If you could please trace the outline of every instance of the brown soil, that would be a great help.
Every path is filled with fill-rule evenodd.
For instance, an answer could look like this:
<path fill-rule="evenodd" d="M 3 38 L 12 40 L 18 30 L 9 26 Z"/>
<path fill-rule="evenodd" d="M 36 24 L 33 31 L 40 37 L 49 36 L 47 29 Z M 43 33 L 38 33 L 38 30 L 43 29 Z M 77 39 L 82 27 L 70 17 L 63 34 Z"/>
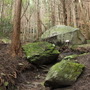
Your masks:
<path fill-rule="evenodd" d="M 34 69 L 33 71 L 29 71 L 29 70 L 25 72 L 24 71 L 20 77 L 19 76 L 19 81 L 21 78 L 21 82 L 18 83 L 18 90 L 90 90 L 90 85 L 89 87 L 90 83 L 90 54 L 82 56 L 81 56 L 77 58 L 77 61 L 80 63 L 85 65 L 85 69 L 81 76 L 79 77 L 76 83 L 71 86 L 60 88 L 56 89 L 48 88 L 50 87 L 46 88 L 43 86 L 43 81 L 44 83 L 45 77 L 46 76 L 48 69 L 49 71 L 50 66 L 46 67 L 43 69 Z M 88 49 L 86 50 L 87 49 L 83 50 L 84 49 L 74 50 L 74 51 L 70 49 L 68 49 L 66 48 L 62 53 L 66 55 L 66 52 L 68 56 L 68 53 L 72 54 L 76 53 L 75 54 L 79 53 L 78 54 L 82 53 L 89 52 Z M 22 78 L 23 76 L 23 80 Z"/>
<path fill-rule="evenodd" d="M 17 84 L 18 90 L 45 90 L 45 87 L 43 85 L 46 74 L 42 69 L 34 69 L 36 70 L 31 71 L 33 70 L 28 70 L 24 72 L 20 75 L 19 75 L 18 79 L 19 78 L 17 82 L 19 82 Z"/>
<path fill-rule="evenodd" d="M 27 60 L 25 58 L 15 57 L 11 57 L 11 56 L 8 52 L 8 45 L 2 44 L 0 44 L 0 83 L 2 86 L 4 82 L 7 81 L 11 83 L 16 84 L 14 85 L 18 88 L 15 90 L 90 90 L 90 85 L 89 87 L 90 83 L 90 54 L 82 56 L 77 58 L 78 62 L 79 62 L 85 65 L 85 69 L 83 73 L 78 79 L 76 83 L 71 86 L 67 87 L 59 88 L 57 89 L 45 88 L 43 84 L 44 84 L 44 82 L 46 75 L 48 71 L 51 66 L 42 66 L 41 68 L 37 68 L 34 66 L 30 64 L 28 64 Z M 78 50 L 72 52 L 71 50 L 68 49 L 63 52 L 67 53 L 65 52 L 69 53 L 68 52 L 70 53 L 70 51 L 73 53 L 77 51 L 78 51 Z M 5 90 L 14 90 L 9 87 Z"/>
<path fill-rule="evenodd" d="M 14 84 L 15 84 L 15 79 L 16 79 L 18 74 L 22 72 L 21 71 L 28 67 L 29 67 L 29 63 L 23 58 L 19 57 L 11 57 L 11 55 L 9 53 L 9 45 L 4 44 L 0 44 L 0 86 L 3 86 L 4 83 L 7 82 Z"/>
<path fill-rule="evenodd" d="M 69 87 L 56 89 L 54 90 L 90 90 L 90 54 L 86 55 L 85 55 L 77 58 L 78 62 L 80 62 L 80 63 L 85 65 L 85 69 L 83 73 L 78 79 L 76 83 Z"/>

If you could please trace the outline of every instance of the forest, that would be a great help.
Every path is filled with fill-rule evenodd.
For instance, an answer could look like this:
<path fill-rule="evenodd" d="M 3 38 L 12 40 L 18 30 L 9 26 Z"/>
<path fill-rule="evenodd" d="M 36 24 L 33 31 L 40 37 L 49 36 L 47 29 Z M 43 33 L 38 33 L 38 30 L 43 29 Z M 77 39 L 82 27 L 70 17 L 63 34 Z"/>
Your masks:
<path fill-rule="evenodd" d="M 0 0 L 0 90 L 90 90 L 90 0 Z"/>

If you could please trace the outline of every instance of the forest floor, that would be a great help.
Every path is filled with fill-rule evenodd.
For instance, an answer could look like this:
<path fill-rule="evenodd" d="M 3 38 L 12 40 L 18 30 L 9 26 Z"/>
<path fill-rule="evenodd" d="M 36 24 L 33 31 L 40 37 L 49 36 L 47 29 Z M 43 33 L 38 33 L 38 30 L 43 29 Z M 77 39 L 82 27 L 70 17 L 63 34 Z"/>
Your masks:
<path fill-rule="evenodd" d="M 46 75 L 48 71 L 51 66 L 52 65 L 46 66 L 45 65 L 43 66 L 38 68 L 28 63 L 26 59 L 24 58 L 18 57 L 14 58 L 16 57 L 11 57 L 11 55 L 9 53 L 9 49 L 8 45 L 4 44 L 0 44 L 0 84 L 3 84 L 3 82 L 10 82 L 14 84 L 18 88 L 15 90 L 90 90 L 90 54 L 84 55 L 77 58 L 78 62 L 80 62 L 80 63 L 85 65 L 85 69 L 81 76 L 78 79 L 76 83 L 71 86 L 55 89 L 49 88 L 45 88 L 44 86 L 44 82 Z M 64 54 L 73 53 L 80 53 L 85 51 L 86 52 L 90 52 L 87 50 L 90 50 L 90 49 L 85 50 L 81 50 L 80 52 L 80 50 L 72 51 L 68 49 L 69 50 L 65 50 L 64 49 L 63 54 L 66 53 Z M 8 86 L 6 90 L 14 90 L 9 87 Z M 5 90 L 4 88 L 3 90 Z"/>
<path fill-rule="evenodd" d="M 21 73 L 24 69 L 29 67 L 30 65 L 24 58 L 18 57 L 13 57 L 11 56 L 10 47 L 9 45 L 2 43 L 0 43 L 0 86 L 3 86 L 1 87 L 6 86 L 5 83 L 8 83 L 6 84 L 10 83 L 15 84 L 15 81 L 17 77 L 17 75 Z"/>

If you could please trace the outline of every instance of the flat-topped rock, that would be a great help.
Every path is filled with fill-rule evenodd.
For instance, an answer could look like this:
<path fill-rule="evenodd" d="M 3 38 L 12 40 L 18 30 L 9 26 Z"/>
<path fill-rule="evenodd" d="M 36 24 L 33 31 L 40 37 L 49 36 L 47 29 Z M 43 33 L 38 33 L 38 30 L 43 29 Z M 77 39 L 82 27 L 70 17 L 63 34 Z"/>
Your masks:
<path fill-rule="evenodd" d="M 71 26 L 60 25 L 56 25 L 58 26 L 55 26 L 44 32 L 42 36 L 41 37 L 42 40 L 47 40 L 49 42 L 55 43 L 55 44 L 59 43 L 63 43 L 62 44 L 66 42 L 67 43 L 66 41 L 68 40 L 70 43 L 71 44 L 81 44 L 85 43 L 86 39 L 85 41 L 85 38 L 80 31 L 79 28 L 69 27 Z"/>

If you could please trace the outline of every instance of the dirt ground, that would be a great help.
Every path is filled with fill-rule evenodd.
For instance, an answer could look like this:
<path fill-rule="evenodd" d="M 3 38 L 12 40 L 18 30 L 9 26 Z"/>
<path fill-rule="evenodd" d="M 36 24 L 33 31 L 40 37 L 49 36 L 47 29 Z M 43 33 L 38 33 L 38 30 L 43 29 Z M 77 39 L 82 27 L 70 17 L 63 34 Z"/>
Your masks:
<path fill-rule="evenodd" d="M 59 88 L 57 89 L 45 88 L 43 85 L 44 80 L 47 73 L 47 70 L 46 69 L 48 68 L 43 69 L 39 69 L 31 71 L 29 70 L 22 73 L 22 76 L 21 74 L 18 80 L 19 80 L 17 86 L 18 84 L 18 90 L 90 90 L 90 54 L 87 55 L 83 56 L 82 56 L 76 59 L 78 60 L 78 61 L 86 66 L 84 72 L 82 74 L 78 79 L 76 83 L 71 86 L 67 87 Z M 45 69 L 46 71 L 44 71 Z"/>
<path fill-rule="evenodd" d="M 45 78 L 46 75 L 50 67 L 49 65 L 48 67 L 46 66 L 40 67 L 45 69 L 35 69 L 35 67 L 33 71 L 31 71 L 29 70 L 22 73 L 22 74 L 19 78 L 18 80 L 21 80 L 21 82 L 19 81 L 17 85 L 18 85 L 18 90 L 90 90 L 90 85 L 89 87 L 90 83 L 90 54 L 86 54 L 88 55 L 81 56 L 77 58 L 76 58 L 78 62 L 85 65 L 85 67 L 84 71 L 80 77 L 78 79 L 76 83 L 71 86 L 61 88 L 55 89 L 50 88 L 46 88 L 43 86 Z M 85 53 L 89 52 L 89 50 L 83 49 L 74 50 L 74 51 L 69 49 L 65 49 L 62 53 L 66 55 L 67 52 L 67 56 L 69 54 L 74 54 L 79 53 L 77 54 Z"/>
<path fill-rule="evenodd" d="M 4 43 L 0 44 L 0 86 L 3 86 L 4 83 L 7 82 L 14 84 L 15 84 L 15 79 L 16 79 L 18 74 L 22 72 L 24 69 L 29 67 L 29 63 L 23 58 L 19 57 L 11 57 L 10 52 L 10 50 L 9 45 L 3 44 Z"/>
<path fill-rule="evenodd" d="M 44 86 L 44 82 L 46 75 L 48 71 L 51 66 L 45 66 L 45 65 L 41 67 L 38 68 L 28 63 L 26 59 L 24 58 L 18 57 L 14 58 L 8 53 L 8 49 L 9 49 L 8 45 L 4 44 L 0 44 L 0 85 L 1 85 L 6 81 L 13 83 L 17 88 L 15 90 L 90 90 L 90 85 L 89 87 L 90 83 L 90 54 L 89 54 L 82 56 L 81 56 L 77 58 L 78 62 L 80 62 L 80 63 L 85 65 L 85 69 L 81 76 L 78 79 L 76 83 L 71 86 L 67 87 L 60 88 L 56 89 L 48 88 L 50 87 L 45 88 Z M 67 54 L 70 53 L 79 53 L 83 51 L 84 54 L 84 51 L 87 52 L 87 50 L 82 51 L 78 50 L 70 52 L 72 51 L 68 49 L 65 49 L 63 53 Z M 6 90 L 14 90 L 9 87 L 10 88 L 6 88 Z"/>

